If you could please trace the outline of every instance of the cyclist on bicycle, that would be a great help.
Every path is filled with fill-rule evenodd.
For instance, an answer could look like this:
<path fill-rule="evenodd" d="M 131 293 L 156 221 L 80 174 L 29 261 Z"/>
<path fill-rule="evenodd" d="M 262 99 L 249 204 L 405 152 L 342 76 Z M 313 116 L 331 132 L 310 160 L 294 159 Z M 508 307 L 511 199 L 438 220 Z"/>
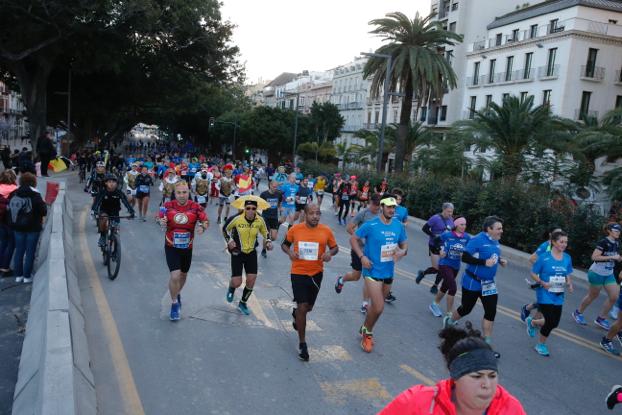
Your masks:
<path fill-rule="evenodd" d="M 104 184 L 106 176 L 106 164 L 102 161 L 97 161 L 95 170 L 91 174 L 84 189 L 85 193 L 90 191 L 93 201 L 104 187 Z"/>
<path fill-rule="evenodd" d="M 102 248 L 105 244 L 105 240 L 108 227 L 108 223 L 109 217 L 114 217 L 109 220 L 118 225 L 119 221 L 119 213 L 121 209 L 121 202 L 126 208 L 130 215 L 130 219 L 134 219 L 135 213 L 133 207 L 130 205 L 126 196 L 118 187 L 118 178 L 112 174 L 105 175 L 105 186 L 97 195 L 92 207 L 92 212 L 98 219 L 100 236 L 98 244 Z"/>

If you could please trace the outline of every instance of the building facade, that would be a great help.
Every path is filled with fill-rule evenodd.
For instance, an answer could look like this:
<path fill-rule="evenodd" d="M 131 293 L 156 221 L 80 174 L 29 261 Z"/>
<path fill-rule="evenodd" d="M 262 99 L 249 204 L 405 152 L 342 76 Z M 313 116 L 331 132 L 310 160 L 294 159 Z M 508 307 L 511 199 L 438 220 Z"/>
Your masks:
<path fill-rule="evenodd" d="M 25 145 L 29 141 L 25 139 L 29 135 L 29 130 L 25 115 L 26 109 L 19 93 L 8 88 L 7 85 L 0 81 L 0 144 L 8 144 L 13 147 Z"/>

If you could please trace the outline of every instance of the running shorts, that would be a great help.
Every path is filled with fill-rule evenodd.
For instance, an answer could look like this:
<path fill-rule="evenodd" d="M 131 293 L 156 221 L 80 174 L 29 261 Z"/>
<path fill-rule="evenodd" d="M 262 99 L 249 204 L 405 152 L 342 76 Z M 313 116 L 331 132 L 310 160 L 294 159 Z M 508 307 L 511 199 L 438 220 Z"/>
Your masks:
<path fill-rule="evenodd" d="M 296 274 L 291 274 L 292 291 L 294 296 L 294 300 L 297 304 L 301 304 L 305 303 L 310 305 L 312 308 L 315 303 L 320 290 L 323 274 L 324 273 L 319 273 L 312 276 Z"/>
<path fill-rule="evenodd" d="M 280 226 L 280 224 L 278 218 L 272 217 L 264 217 L 264 220 L 269 231 L 270 230 L 278 230 Z"/>
<path fill-rule="evenodd" d="M 245 271 L 247 275 L 250 274 L 257 274 L 258 270 L 257 253 L 254 249 L 251 253 L 247 253 L 239 252 L 235 255 L 231 254 L 231 263 L 232 277 L 239 277 L 243 275 L 243 271 Z"/>
<path fill-rule="evenodd" d="M 192 258 L 192 249 L 184 249 L 172 247 L 165 245 L 165 252 L 167 264 L 170 272 L 178 270 L 183 273 L 187 273 L 190 269 Z"/>
<path fill-rule="evenodd" d="M 596 273 L 592 271 L 588 271 L 588 280 L 591 286 L 602 286 L 614 284 L 617 284 L 616 277 L 612 274 L 605 276 Z"/>
<path fill-rule="evenodd" d="M 383 278 L 378 278 L 370 276 L 366 276 L 365 279 L 368 279 L 372 281 L 381 282 L 386 285 L 391 285 L 393 282 L 394 278 L 387 278 L 381 279 Z"/>

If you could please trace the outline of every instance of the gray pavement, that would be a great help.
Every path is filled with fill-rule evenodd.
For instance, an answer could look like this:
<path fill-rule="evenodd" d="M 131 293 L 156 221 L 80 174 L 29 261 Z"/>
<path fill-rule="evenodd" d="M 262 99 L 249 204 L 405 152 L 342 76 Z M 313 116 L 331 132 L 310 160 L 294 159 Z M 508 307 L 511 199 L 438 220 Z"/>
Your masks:
<path fill-rule="evenodd" d="M 387 307 L 375 329 L 376 347 L 371 355 L 361 351 L 357 330 L 361 323 L 360 303 L 361 283 L 348 283 L 340 296 L 333 291 L 334 276 L 349 270 L 348 236 L 325 202 L 322 221 L 332 227 L 343 251 L 326 266 L 324 283 L 307 333 L 311 362 L 300 362 L 296 356 L 297 338 L 291 327 L 291 289 L 289 279 L 289 262 L 276 246 L 266 260 L 260 258 L 260 275 L 250 304 L 253 314 L 245 317 L 224 299 L 231 268 L 216 221 L 215 206 L 208 207 L 212 225 L 205 235 L 196 238 L 193 263 L 183 295 L 182 321 L 168 322 L 169 303 L 167 289 L 168 274 L 163 251 L 163 233 L 155 222 L 122 222 L 121 237 L 124 248 L 120 274 L 116 281 L 108 281 L 96 244 L 96 228 L 87 214 L 90 200 L 77 183 L 77 172 L 67 186 L 75 208 L 74 232 L 78 272 L 86 316 L 87 332 L 100 413 L 195 414 L 374 414 L 398 393 L 414 384 L 433 382 L 448 376 L 437 346 L 441 320 L 432 316 L 427 307 L 432 299 L 427 280 L 421 285 L 414 284 L 415 271 L 428 265 L 425 234 L 409 227 L 409 255 L 399 263 L 394 292 L 398 300 Z M 568 296 L 560 327 L 549 340 L 552 357 L 542 358 L 533 349 L 534 339 L 528 338 L 517 313 L 521 305 L 535 298 L 523 281 L 528 274 L 527 265 L 512 263 L 498 274 L 500 302 L 493 338 L 500 355 L 500 382 L 522 401 L 528 414 L 608 414 L 603 400 L 611 385 L 620 382 L 621 359 L 601 352 L 597 343 L 604 331 L 592 325 L 578 327 L 569 316 L 587 290 L 584 282 L 576 282 L 576 292 Z M 592 320 L 605 297 L 600 297 L 585 315 Z M 483 313 L 479 305 L 468 319 L 479 325 Z M 155 196 L 150 211 L 158 211 Z"/>

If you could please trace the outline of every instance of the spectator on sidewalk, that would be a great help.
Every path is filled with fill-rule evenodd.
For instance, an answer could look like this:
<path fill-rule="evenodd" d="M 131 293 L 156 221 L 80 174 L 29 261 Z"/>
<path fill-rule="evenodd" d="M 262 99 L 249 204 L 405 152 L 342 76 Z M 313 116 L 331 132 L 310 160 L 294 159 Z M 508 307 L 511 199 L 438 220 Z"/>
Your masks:
<path fill-rule="evenodd" d="M 12 193 L 10 198 L 7 212 L 9 225 L 14 232 L 15 238 L 14 274 L 16 275 L 15 282 L 32 283 L 32 271 L 36 249 L 44 218 L 47 214 L 47 207 L 36 187 L 37 183 L 36 176 L 28 172 L 20 174 L 19 183 L 19 187 Z"/>
<path fill-rule="evenodd" d="M 46 132 L 43 136 L 40 137 L 37 146 L 37 152 L 41 161 L 41 173 L 43 177 L 48 177 L 48 165 L 51 160 L 56 157 L 56 152 L 53 141 L 52 141 L 50 132 Z"/>
<path fill-rule="evenodd" d="M 0 275 L 4 277 L 9 277 L 13 275 L 9 265 L 14 252 L 15 245 L 14 234 L 12 230 L 8 225 L 7 216 L 7 212 L 9 199 L 12 192 L 18 188 L 16 184 L 17 178 L 15 172 L 11 169 L 5 169 L 0 175 Z"/>
<path fill-rule="evenodd" d="M 2 161 L 3 165 L 5 169 L 11 169 L 12 167 L 10 146 L 6 145 L 7 146 L 3 146 L 2 150 L 0 150 L 0 158 Z"/>

